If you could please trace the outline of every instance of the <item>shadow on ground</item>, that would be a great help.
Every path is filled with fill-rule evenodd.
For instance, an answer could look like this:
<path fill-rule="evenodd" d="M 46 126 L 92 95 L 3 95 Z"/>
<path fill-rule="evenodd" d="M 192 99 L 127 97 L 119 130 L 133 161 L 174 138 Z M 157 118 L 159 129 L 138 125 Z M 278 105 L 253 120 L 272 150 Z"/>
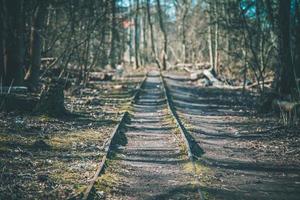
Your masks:
<path fill-rule="evenodd" d="M 278 200 L 285 199 L 289 200 L 298 199 L 300 195 L 300 160 L 298 152 L 299 146 L 299 138 L 294 129 L 290 136 L 274 118 L 260 118 L 253 114 L 254 96 L 248 93 L 245 97 L 241 95 L 241 91 L 212 88 L 204 88 L 198 87 L 188 81 L 188 79 L 180 76 L 168 76 L 166 79 L 176 111 L 187 128 L 191 138 L 204 150 L 203 154 L 198 158 L 201 164 L 206 167 L 211 173 L 200 173 L 199 175 L 202 182 L 202 189 L 211 199 L 227 199 L 231 200 L 246 199 L 273 199 Z M 286 152 L 295 152 L 293 155 Z"/>

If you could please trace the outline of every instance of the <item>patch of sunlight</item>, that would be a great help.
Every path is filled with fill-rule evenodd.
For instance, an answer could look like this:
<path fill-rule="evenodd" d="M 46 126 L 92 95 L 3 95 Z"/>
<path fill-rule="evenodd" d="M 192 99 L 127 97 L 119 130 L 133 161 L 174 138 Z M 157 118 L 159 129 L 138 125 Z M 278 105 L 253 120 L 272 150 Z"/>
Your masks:
<path fill-rule="evenodd" d="M 70 148 L 77 144 L 91 142 L 95 143 L 95 141 L 99 141 L 100 142 L 105 140 L 107 134 L 108 134 L 110 130 L 106 130 L 104 131 L 108 133 L 104 133 L 102 129 L 101 132 L 99 130 L 87 129 L 88 130 L 75 131 L 70 133 L 62 134 L 57 134 L 50 138 L 49 141 L 49 142 L 53 148 Z"/>
<path fill-rule="evenodd" d="M 24 137 L 20 135 L 16 134 L 2 133 L 0 133 L 0 143 L 3 143 L 3 145 L 12 146 L 14 146 L 15 143 L 20 145 L 26 145 L 32 143 L 32 141 L 35 139 L 31 137 Z"/>
<path fill-rule="evenodd" d="M 43 122 L 48 122 L 54 119 L 55 118 L 50 117 L 52 116 L 44 115 L 38 115 L 40 116 L 36 116 L 32 118 L 40 121 Z"/>
<path fill-rule="evenodd" d="M 108 193 L 112 191 L 118 185 L 120 178 L 117 174 L 107 172 L 107 173 L 104 174 L 100 176 L 97 180 L 96 185 L 95 183 L 95 188 L 100 191 L 102 191 Z"/>
<path fill-rule="evenodd" d="M 196 127 L 196 126 L 192 124 L 187 120 L 185 118 L 181 118 L 181 121 L 184 127 L 188 130 L 195 129 Z"/>
<path fill-rule="evenodd" d="M 87 187 L 87 185 L 79 184 L 75 184 L 73 187 L 75 191 L 75 193 L 80 194 L 80 193 L 84 193 Z"/>
<path fill-rule="evenodd" d="M 185 164 L 184 165 L 184 171 L 188 172 L 189 173 L 197 173 L 195 174 L 199 177 L 200 183 L 203 186 L 205 186 L 209 184 L 213 181 L 214 173 L 214 171 L 210 168 L 205 166 L 198 161 L 195 161 L 194 164 L 190 162 Z"/>
<path fill-rule="evenodd" d="M 130 102 L 126 102 L 128 103 L 123 103 L 121 107 L 119 108 L 119 112 L 123 113 L 127 111 L 128 112 L 130 112 L 132 109 L 130 105 Z"/>
<path fill-rule="evenodd" d="M 72 184 L 76 183 L 76 182 L 78 179 L 78 173 L 64 169 L 66 170 L 61 171 L 58 173 L 51 173 L 50 176 L 53 180 L 61 182 L 65 184 Z"/>

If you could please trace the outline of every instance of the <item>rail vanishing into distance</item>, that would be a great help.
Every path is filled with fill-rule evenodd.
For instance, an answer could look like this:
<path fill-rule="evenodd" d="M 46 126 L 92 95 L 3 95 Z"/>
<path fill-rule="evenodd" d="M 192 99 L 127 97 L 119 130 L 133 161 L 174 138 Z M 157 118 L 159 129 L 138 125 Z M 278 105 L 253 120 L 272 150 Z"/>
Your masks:
<path fill-rule="evenodd" d="M 168 110 L 168 114 L 173 118 L 172 122 L 175 123 L 175 127 L 179 130 L 180 134 L 180 142 L 184 144 L 186 155 L 191 163 L 193 167 L 193 175 L 195 178 L 198 196 L 200 200 L 204 200 L 204 197 L 201 191 L 200 186 L 200 182 L 199 178 L 196 173 L 196 168 L 193 153 L 191 149 L 191 145 L 188 139 L 187 135 L 186 130 L 183 124 L 180 120 L 177 114 L 167 87 L 165 81 L 161 72 L 149 72 L 143 80 L 139 85 L 134 95 L 133 96 L 129 106 L 130 108 L 138 100 L 141 94 L 145 84 L 147 83 L 150 73 L 154 73 L 160 78 L 161 82 L 159 87 L 162 87 L 163 94 L 165 102 L 167 105 Z M 125 125 L 126 121 L 130 114 L 129 111 L 124 111 L 124 113 L 122 114 L 119 122 L 114 129 L 109 139 L 105 145 L 105 153 L 101 160 L 101 161 L 93 178 L 90 182 L 87 188 L 83 194 L 83 200 L 92 199 L 94 186 L 99 176 L 103 173 L 106 166 L 106 163 L 110 156 L 112 151 L 112 146 L 116 144 L 115 140 L 116 140 L 121 129 Z"/>

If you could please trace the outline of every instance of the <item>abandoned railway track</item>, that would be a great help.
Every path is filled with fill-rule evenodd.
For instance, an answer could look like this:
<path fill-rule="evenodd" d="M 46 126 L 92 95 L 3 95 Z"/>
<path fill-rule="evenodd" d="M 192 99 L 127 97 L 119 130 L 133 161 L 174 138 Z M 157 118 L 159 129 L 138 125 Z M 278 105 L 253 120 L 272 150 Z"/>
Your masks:
<path fill-rule="evenodd" d="M 156 71 L 148 72 L 146 77 L 140 85 L 132 100 L 129 111 L 124 112 L 119 123 L 115 128 L 105 147 L 105 153 L 93 178 L 83 195 L 83 199 L 92 199 L 98 195 L 103 195 L 107 199 L 200 199 L 204 199 L 200 189 L 199 180 L 195 173 L 195 165 L 190 145 L 183 125 L 180 121 L 175 111 L 163 79 L 160 73 Z M 113 160 L 107 165 L 108 160 Z"/>

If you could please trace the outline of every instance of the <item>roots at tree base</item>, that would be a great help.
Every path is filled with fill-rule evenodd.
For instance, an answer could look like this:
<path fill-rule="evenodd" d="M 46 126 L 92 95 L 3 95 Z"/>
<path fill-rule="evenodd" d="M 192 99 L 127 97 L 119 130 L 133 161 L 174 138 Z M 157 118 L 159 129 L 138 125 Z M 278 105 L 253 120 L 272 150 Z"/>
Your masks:
<path fill-rule="evenodd" d="M 50 83 L 48 85 L 44 85 L 40 97 L 40 99 L 35 109 L 35 112 L 41 114 L 45 114 L 53 116 L 61 116 L 67 114 L 67 112 L 64 105 L 64 81 L 60 79 L 51 79 Z"/>

